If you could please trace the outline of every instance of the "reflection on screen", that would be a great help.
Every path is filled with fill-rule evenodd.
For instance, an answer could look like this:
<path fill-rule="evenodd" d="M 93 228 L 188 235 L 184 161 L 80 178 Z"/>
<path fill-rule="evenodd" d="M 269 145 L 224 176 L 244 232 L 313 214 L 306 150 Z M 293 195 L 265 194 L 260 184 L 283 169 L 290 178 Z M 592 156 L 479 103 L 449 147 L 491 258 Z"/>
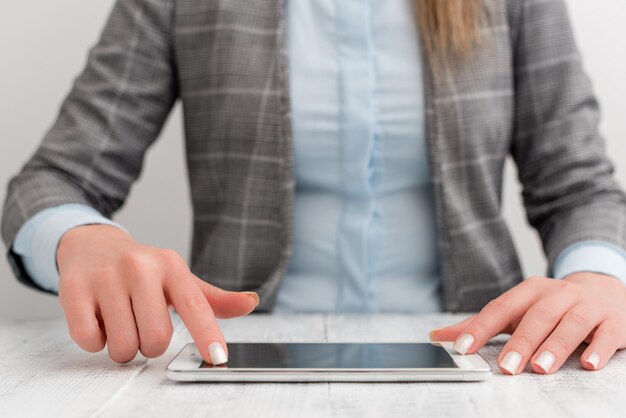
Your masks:
<path fill-rule="evenodd" d="M 400 368 L 457 368 L 455 363 L 443 347 L 425 343 L 370 344 L 352 343 L 315 343 L 311 344 L 297 343 L 289 344 L 267 343 L 232 343 L 228 345 L 229 351 L 229 362 L 225 365 L 215 367 L 244 368 L 315 368 L 323 369 Z M 203 362 L 199 368 L 213 368 L 213 366 Z"/>

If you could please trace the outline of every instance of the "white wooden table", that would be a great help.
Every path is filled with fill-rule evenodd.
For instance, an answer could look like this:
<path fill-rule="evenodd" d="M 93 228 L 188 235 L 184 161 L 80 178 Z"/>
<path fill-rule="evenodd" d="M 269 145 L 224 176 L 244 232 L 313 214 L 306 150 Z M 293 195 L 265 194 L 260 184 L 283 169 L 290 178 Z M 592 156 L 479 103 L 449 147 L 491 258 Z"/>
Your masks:
<path fill-rule="evenodd" d="M 480 351 L 494 369 L 494 375 L 488 382 L 470 383 L 328 383 L 294 384 L 287 383 L 237 384 L 179 383 L 168 380 L 164 373 L 165 366 L 190 338 L 179 319 L 175 316 L 175 335 L 166 354 L 159 358 L 147 360 L 140 356 L 126 365 L 117 365 L 110 361 L 104 351 L 95 355 L 83 352 L 72 343 L 62 320 L 50 320 L 0 323 L 0 417 L 46 416 L 51 417 L 155 417 L 159 416 L 182 417 L 206 416 L 225 417 L 309 417 L 342 416 L 369 417 L 439 416 L 462 417 L 589 417 L 626 416 L 626 353 L 620 352 L 603 371 L 588 372 L 581 369 L 577 357 L 572 357 L 557 375 L 545 376 L 528 373 L 513 377 L 501 375 L 494 363 L 502 343 L 500 338 Z M 448 324 L 463 317 L 450 315 L 420 316 L 396 316 L 253 315 L 248 317 L 220 322 L 228 341 L 304 342 L 309 341 L 427 341 L 429 329 Z"/>

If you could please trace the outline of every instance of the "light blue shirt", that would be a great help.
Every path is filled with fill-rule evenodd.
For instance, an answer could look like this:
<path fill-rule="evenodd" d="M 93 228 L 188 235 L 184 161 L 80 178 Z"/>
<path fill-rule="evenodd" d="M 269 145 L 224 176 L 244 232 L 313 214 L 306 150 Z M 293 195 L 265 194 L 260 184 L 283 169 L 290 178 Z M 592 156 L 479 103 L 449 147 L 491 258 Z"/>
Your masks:
<path fill-rule="evenodd" d="M 424 104 L 418 32 L 414 17 L 413 0 L 380 1 L 374 0 L 287 0 L 286 9 L 295 158 L 296 196 L 295 204 L 293 254 L 285 277 L 280 286 L 275 307 L 276 311 L 314 311 L 367 312 L 390 311 L 431 312 L 440 310 L 440 276 L 431 179 L 429 175 L 424 125 Z"/>
<path fill-rule="evenodd" d="M 296 191 L 293 251 L 289 266 L 278 292 L 275 310 L 279 312 L 431 312 L 440 310 L 440 277 L 432 191 L 426 156 L 421 65 L 412 0 L 383 1 L 371 0 L 286 0 L 286 8 L 296 168 Z M 14 251 L 21 255 L 27 272 L 42 288 L 57 291 L 59 278 L 56 266 L 56 248 L 64 232 L 78 225 L 102 223 L 119 226 L 86 205 L 65 205 L 40 212 L 21 228 L 14 243 Z M 570 246 L 557 258 L 552 276 L 562 278 L 574 272 L 588 271 L 612 275 L 626 281 L 626 251 L 610 244 L 597 241 L 585 241 Z"/>

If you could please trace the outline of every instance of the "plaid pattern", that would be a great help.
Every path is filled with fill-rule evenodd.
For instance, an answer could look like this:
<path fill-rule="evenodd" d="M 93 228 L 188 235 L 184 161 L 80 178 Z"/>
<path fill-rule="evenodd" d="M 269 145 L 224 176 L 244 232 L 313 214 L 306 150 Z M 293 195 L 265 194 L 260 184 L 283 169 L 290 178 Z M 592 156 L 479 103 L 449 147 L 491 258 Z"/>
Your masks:
<path fill-rule="evenodd" d="M 175 100 L 183 100 L 188 161 L 194 213 L 194 230 L 191 269 L 202 278 L 227 289 L 253 289 L 260 292 L 262 310 L 269 310 L 289 258 L 294 191 L 292 142 L 282 0 L 118 0 L 98 44 L 90 52 L 88 63 L 62 107 L 58 119 L 31 160 L 11 182 L 5 204 L 2 228 L 4 241 L 10 245 L 22 224 L 41 209 L 66 203 L 87 203 L 109 217 L 122 205 L 132 183 L 140 173 L 144 153 L 157 136 Z M 626 198 L 612 178 L 612 167 L 605 156 L 598 130 L 598 107 L 581 65 L 563 0 L 492 0 L 482 46 L 464 62 L 451 62 L 447 77 L 433 74 L 429 66 L 425 76 L 427 126 L 430 167 L 434 182 L 445 307 L 451 311 L 473 311 L 523 279 L 514 247 L 501 213 L 502 172 L 505 159 L 511 153 L 518 165 L 529 220 L 540 234 L 551 264 L 564 247 L 581 240 L 598 239 L 626 248 Z M 22 272 L 22 281 L 34 285 Z M 10 260 L 20 262 L 10 251 Z"/>

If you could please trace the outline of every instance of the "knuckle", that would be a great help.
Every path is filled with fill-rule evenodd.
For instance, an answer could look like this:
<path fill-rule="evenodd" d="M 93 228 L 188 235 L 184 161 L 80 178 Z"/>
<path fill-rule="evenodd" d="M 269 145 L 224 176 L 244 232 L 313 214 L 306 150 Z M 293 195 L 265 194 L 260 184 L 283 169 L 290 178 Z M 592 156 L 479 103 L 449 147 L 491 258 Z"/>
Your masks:
<path fill-rule="evenodd" d="M 478 318 L 474 319 L 468 327 L 466 331 L 478 339 L 483 339 L 488 337 L 487 325 L 483 322 L 481 318 L 477 317 Z"/>
<path fill-rule="evenodd" d="M 163 326 L 164 327 L 156 327 L 148 332 L 148 338 L 150 345 L 154 345 L 160 347 L 169 345 L 173 332 L 172 326 L 167 327 Z"/>
<path fill-rule="evenodd" d="M 532 350 L 536 343 L 535 338 L 526 333 L 522 334 L 515 334 L 511 337 L 510 341 L 514 346 L 519 347 L 523 349 L 523 351 L 527 351 Z"/>
<path fill-rule="evenodd" d="M 153 329 L 149 332 L 146 338 L 146 341 L 141 341 L 140 348 L 141 351 L 144 356 L 150 358 L 159 356 L 166 351 L 171 339 L 172 333 L 171 326 L 169 329 L 165 327 L 161 327 Z"/>
<path fill-rule="evenodd" d="M 148 252 L 136 251 L 124 255 L 121 261 L 122 275 L 130 284 L 132 289 L 142 288 L 155 280 L 160 273 L 154 255 Z"/>
<path fill-rule="evenodd" d="M 581 309 L 574 309 L 567 314 L 567 320 L 571 322 L 574 325 L 579 328 L 586 329 L 591 327 L 591 321 L 589 317 L 586 312 Z"/>
<path fill-rule="evenodd" d="M 511 299 L 508 294 L 504 294 L 487 303 L 484 310 L 507 310 L 511 305 Z"/>
<path fill-rule="evenodd" d="M 554 347 L 562 353 L 568 353 L 573 350 L 570 343 L 567 340 L 560 336 L 556 335 L 557 336 L 552 336 L 550 339 L 550 345 Z"/>
<path fill-rule="evenodd" d="M 109 336 L 109 340 L 111 344 L 123 350 L 130 350 L 137 349 L 139 343 L 137 333 L 133 330 L 130 329 L 126 330 L 120 330 L 113 333 Z"/>
<path fill-rule="evenodd" d="M 530 308 L 529 313 L 544 322 L 554 322 L 558 319 L 557 314 L 553 306 L 546 302 L 539 302 Z"/>
<path fill-rule="evenodd" d="M 124 253 L 120 258 L 120 264 L 122 268 L 126 271 L 136 273 L 145 271 L 146 267 L 150 264 L 150 256 L 140 251 L 135 250 Z"/>
<path fill-rule="evenodd" d="M 183 258 L 179 253 L 174 250 L 170 249 L 160 249 L 159 252 L 161 259 L 169 265 L 176 267 L 180 267 L 185 266 L 186 268 L 186 264 Z"/>
<path fill-rule="evenodd" d="M 197 295 L 191 295 L 185 298 L 184 301 L 186 308 L 190 309 L 191 310 L 196 310 L 204 308 L 204 307 L 208 306 L 208 302 L 202 293 Z"/>

